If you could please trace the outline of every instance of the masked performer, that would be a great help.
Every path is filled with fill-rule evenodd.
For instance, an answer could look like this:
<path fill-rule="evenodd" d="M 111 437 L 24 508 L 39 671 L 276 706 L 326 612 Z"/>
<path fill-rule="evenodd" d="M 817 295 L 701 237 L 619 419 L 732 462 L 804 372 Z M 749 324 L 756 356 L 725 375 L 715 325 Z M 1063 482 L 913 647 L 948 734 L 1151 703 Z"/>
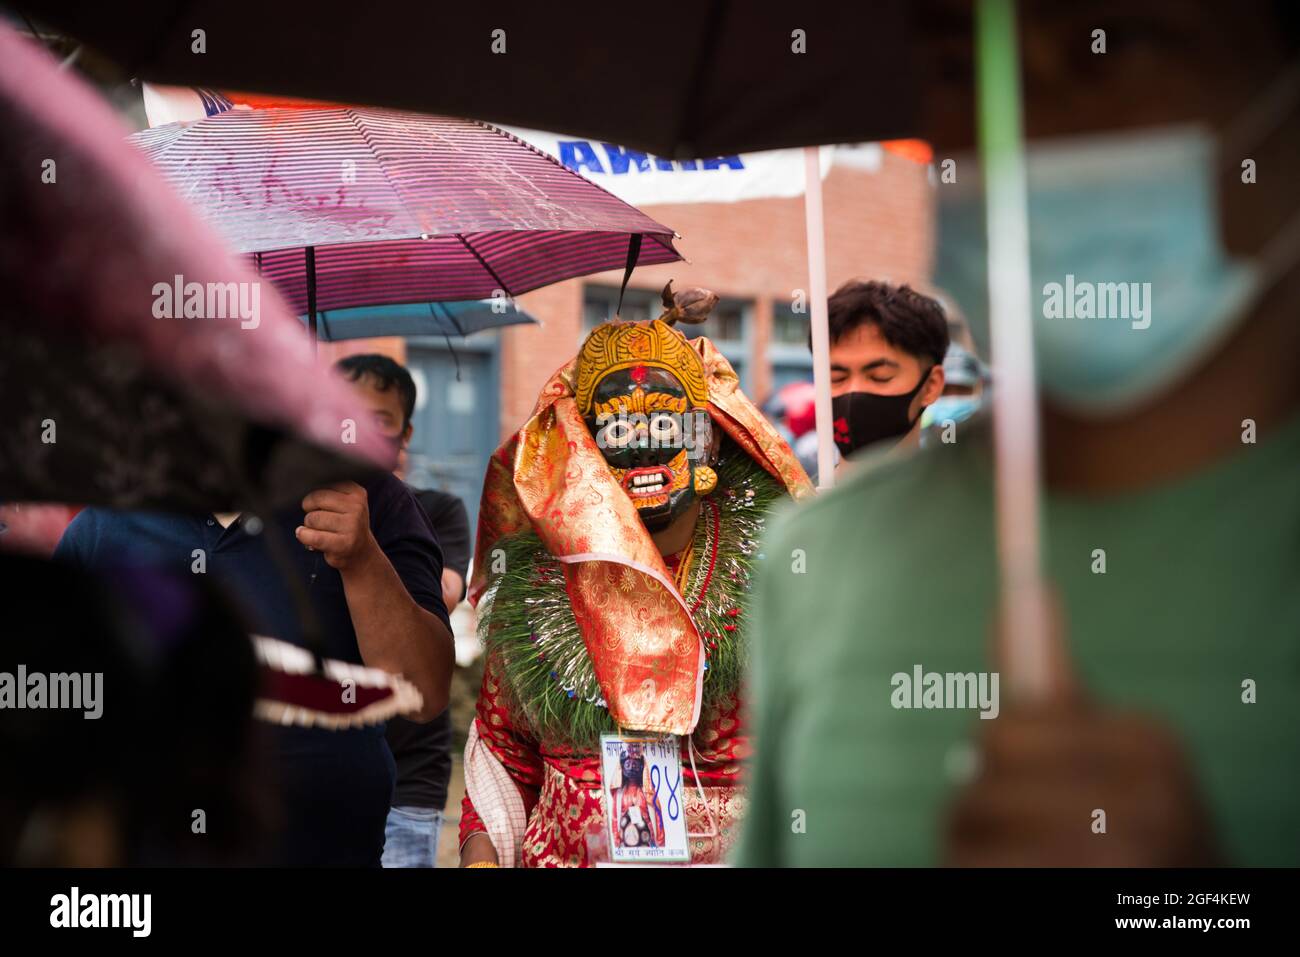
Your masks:
<path fill-rule="evenodd" d="M 722 861 L 744 803 L 736 782 L 748 749 L 738 699 L 745 662 L 744 636 L 747 589 L 765 517 L 780 498 L 810 494 L 812 486 L 785 442 L 739 389 L 736 374 L 707 338 L 688 339 L 674 327 L 677 322 L 703 322 L 718 299 L 711 292 L 664 290 L 665 313 L 649 323 L 611 322 L 592 331 L 577 357 L 547 381 L 531 420 L 490 459 L 482 500 L 471 598 L 478 606 L 481 637 L 487 650 L 484 679 L 466 750 L 466 797 L 461 818 L 461 862 L 467 866 L 580 866 L 588 864 L 588 835 L 601 833 L 604 823 L 599 736 L 617 731 L 679 736 L 682 776 L 671 797 L 685 812 L 690 859 L 695 864 Z M 647 796 L 645 825 L 659 831 L 655 793 Z"/>

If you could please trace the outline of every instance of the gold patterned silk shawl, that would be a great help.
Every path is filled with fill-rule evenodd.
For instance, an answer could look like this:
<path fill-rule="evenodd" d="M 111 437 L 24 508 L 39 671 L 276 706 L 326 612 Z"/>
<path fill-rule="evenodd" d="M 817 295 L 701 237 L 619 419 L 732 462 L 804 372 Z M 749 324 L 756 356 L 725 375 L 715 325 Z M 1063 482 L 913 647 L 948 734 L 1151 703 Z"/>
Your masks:
<path fill-rule="evenodd" d="M 475 605 L 491 578 L 494 544 L 504 536 L 531 528 L 564 567 L 567 593 L 611 715 L 621 729 L 687 735 L 699 721 L 705 653 L 697 629 L 632 501 L 616 481 L 580 413 L 574 395 L 575 357 L 547 381 L 530 420 L 490 458 L 482 495 L 469 600 Z M 740 389 L 736 373 L 708 339 L 699 336 L 690 342 L 703 361 L 709 394 L 708 411 L 716 425 L 785 486 L 796 499 L 812 494 L 813 487 L 788 445 Z"/>

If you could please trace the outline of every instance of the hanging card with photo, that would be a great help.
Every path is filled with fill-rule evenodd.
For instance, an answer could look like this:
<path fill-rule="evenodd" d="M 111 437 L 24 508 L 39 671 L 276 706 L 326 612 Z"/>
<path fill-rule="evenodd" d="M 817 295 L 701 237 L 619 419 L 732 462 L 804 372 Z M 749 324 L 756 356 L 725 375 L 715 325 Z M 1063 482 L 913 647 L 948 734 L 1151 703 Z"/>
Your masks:
<path fill-rule="evenodd" d="M 612 860 L 616 863 L 684 862 L 689 860 L 679 737 L 670 735 L 604 734 L 601 738 L 602 789 Z"/>

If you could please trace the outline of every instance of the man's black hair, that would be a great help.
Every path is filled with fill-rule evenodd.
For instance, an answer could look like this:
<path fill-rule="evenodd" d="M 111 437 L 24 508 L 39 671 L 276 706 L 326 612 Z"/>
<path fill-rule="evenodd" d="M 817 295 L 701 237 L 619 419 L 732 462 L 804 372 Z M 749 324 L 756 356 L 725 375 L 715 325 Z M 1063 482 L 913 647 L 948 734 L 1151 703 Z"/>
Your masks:
<path fill-rule="evenodd" d="M 355 382 L 365 376 L 373 380 L 378 391 L 384 392 L 391 388 L 397 388 L 404 415 L 403 430 L 411 423 L 416 401 L 416 387 L 413 379 L 406 368 L 389 357 L 379 354 L 361 354 L 343 358 L 336 363 L 336 369 L 351 381 Z"/>
<path fill-rule="evenodd" d="M 895 286 L 885 282 L 852 280 L 844 284 L 828 299 L 829 340 L 832 345 L 863 324 L 874 325 L 890 345 L 920 359 L 928 359 L 935 364 L 942 364 L 950 340 L 947 320 L 943 308 L 937 301 L 914 290 L 907 285 Z"/>

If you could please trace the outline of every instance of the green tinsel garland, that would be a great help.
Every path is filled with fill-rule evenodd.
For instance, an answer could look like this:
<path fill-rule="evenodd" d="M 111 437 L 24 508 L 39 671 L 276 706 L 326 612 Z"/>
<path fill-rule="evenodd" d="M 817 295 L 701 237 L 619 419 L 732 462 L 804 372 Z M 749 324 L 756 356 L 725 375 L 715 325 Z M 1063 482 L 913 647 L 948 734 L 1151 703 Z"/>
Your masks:
<path fill-rule="evenodd" d="M 615 731 L 567 595 L 561 564 L 548 554 L 534 532 L 525 532 L 501 539 L 493 566 L 505 569 L 492 577 L 479 606 L 479 634 L 486 648 L 498 655 L 510 698 L 527 718 L 534 735 L 546 745 L 584 751 L 597 750 L 600 734 Z M 704 502 L 694 537 L 694 556 L 684 596 L 688 607 L 700 602 L 693 616 L 709 655 L 704 680 L 703 714 L 721 698 L 737 692 L 747 663 L 742 631 L 751 571 L 765 520 L 773 504 L 785 494 L 783 486 L 730 440 L 724 440 L 717 463 L 718 485 Z M 702 600 L 699 595 L 708 571 L 714 511 L 716 505 L 718 520 L 717 560 Z"/>

